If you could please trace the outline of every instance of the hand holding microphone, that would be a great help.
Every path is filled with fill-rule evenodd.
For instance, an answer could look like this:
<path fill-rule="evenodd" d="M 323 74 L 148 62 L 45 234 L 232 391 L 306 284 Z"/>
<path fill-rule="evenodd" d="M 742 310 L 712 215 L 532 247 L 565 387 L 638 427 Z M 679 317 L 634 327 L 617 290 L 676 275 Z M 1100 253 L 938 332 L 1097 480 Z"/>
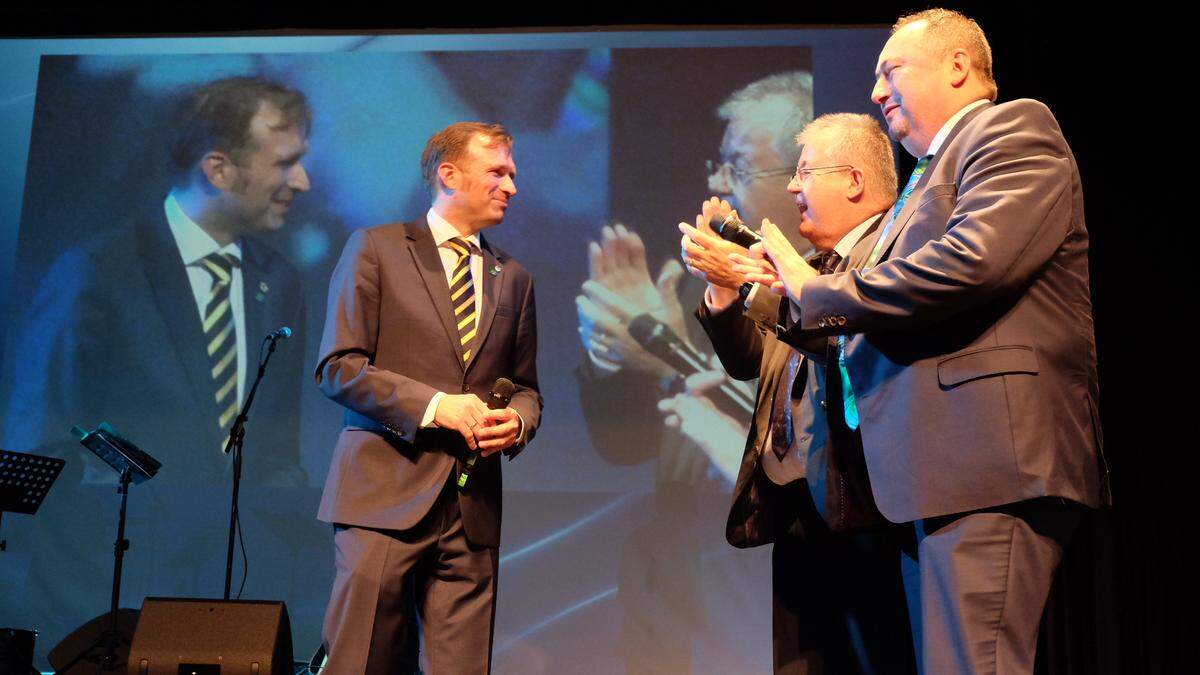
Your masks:
<path fill-rule="evenodd" d="M 521 430 L 521 420 L 515 410 L 507 407 L 516 387 L 508 378 L 498 378 L 494 384 L 487 400 L 483 423 L 472 428 L 475 444 L 469 442 L 473 451 L 466 460 L 458 477 L 457 484 L 460 489 L 466 489 L 472 471 L 480 455 L 486 457 L 515 444 Z"/>

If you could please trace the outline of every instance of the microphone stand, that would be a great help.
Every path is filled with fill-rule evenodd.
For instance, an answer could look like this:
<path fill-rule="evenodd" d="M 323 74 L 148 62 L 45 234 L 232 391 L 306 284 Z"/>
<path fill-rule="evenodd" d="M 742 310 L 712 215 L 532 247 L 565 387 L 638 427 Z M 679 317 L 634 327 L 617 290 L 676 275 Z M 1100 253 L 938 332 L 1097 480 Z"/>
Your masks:
<path fill-rule="evenodd" d="M 243 444 L 245 432 L 245 424 L 258 387 L 264 377 L 267 365 L 276 348 L 280 334 L 272 333 L 264 341 L 269 343 L 266 355 L 261 358 L 255 379 L 240 412 L 230 430 L 229 437 L 224 450 L 226 454 L 233 452 L 232 488 L 231 506 L 224 583 L 223 599 L 229 600 L 230 596 L 235 538 L 239 528 L 239 515 L 238 506 L 241 477 Z"/>

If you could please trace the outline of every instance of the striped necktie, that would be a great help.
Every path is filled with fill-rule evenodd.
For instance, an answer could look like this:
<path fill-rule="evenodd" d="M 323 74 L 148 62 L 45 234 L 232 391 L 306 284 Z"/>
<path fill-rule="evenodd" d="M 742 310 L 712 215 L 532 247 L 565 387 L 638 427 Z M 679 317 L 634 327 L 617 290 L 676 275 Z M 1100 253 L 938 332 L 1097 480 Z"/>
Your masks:
<path fill-rule="evenodd" d="M 227 432 L 238 412 L 238 384 L 239 376 L 237 359 L 239 342 L 231 304 L 230 294 L 235 257 L 215 252 L 198 261 L 199 265 L 213 277 L 213 283 L 205 310 L 203 320 L 206 350 L 210 365 L 210 372 L 215 388 L 214 398 L 219 412 L 218 425 L 222 432 Z"/>
<path fill-rule="evenodd" d="M 865 272 L 877 264 L 882 254 L 886 239 L 896 219 L 927 168 L 932 156 L 924 156 L 917 163 L 879 235 L 871 252 L 861 270 Z M 838 345 L 838 364 L 843 392 L 844 419 L 849 429 L 854 430 L 858 429 L 860 421 L 855 397 L 845 363 L 845 355 L 846 335 L 839 335 L 837 339 Z"/>
<path fill-rule="evenodd" d="M 472 344 L 477 331 L 475 293 L 473 279 L 470 269 L 472 245 L 462 238 L 455 237 L 447 240 L 446 244 L 456 253 L 458 257 L 449 281 L 450 296 L 460 341 L 463 351 L 463 362 L 469 362 L 472 355 Z"/>

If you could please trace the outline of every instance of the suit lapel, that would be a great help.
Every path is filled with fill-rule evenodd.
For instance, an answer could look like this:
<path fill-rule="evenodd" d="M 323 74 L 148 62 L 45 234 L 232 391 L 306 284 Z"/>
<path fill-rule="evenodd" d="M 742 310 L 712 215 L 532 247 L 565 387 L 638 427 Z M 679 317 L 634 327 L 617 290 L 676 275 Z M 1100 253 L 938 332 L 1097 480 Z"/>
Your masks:
<path fill-rule="evenodd" d="M 271 317 L 267 315 L 271 306 L 270 295 L 273 291 L 268 274 L 264 267 L 258 242 L 243 237 L 241 242 L 243 262 L 242 266 L 243 298 L 245 334 L 242 338 L 247 356 L 247 372 L 241 375 L 249 379 L 246 383 L 247 388 L 256 374 L 259 341 L 280 326 L 271 325 Z"/>
<path fill-rule="evenodd" d="M 890 209 L 880 214 L 867 228 L 859 239 L 853 246 L 849 254 L 839 262 L 834 271 L 841 272 L 853 269 L 861 269 L 874 246 L 878 232 L 890 211 Z"/>
<path fill-rule="evenodd" d="M 465 370 L 462 347 L 453 317 L 454 316 L 445 271 L 425 218 L 423 216 L 419 221 L 405 224 L 410 244 L 409 249 L 413 257 L 415 265 L 434 306 L 436 313 L 446 332 L 447 337 L 456 355 L 456 362 Z"/>
<path fill-rule="evenodd" d="M 211 430 L 216 433 L 219 413 L 214 396 L 215 391 L 203 337 L 203 329 L 191 285 L 176 245 L 164 217 L 160 215 L 156 221 L 138 228 L 141 239 L 140 253 L 142 268 L 145 272 L 157 305 L 171 338 L 169 346 L 147 345 L 148 349 L 154 348 L 175 349 L 187 375 L 195 399 L 202 407 L 197 413 L 212 421 Z"/>
<path fill-rule="evenodd" d="M 505 277 L 503 266 L 486 241 L 481 235 L 480 239 L 483 256 L 482 275 L 482 282 L 483 295 L 481 312 L 475 340 L 475 348 L 467 368 L 476 361 L 477 356 L 481 352 L 491 328 L 495 316 L 499 298 L 502 294 Z"/>
<path fill-rule="evenodd" d="M 925 171 L 909 196 L 886 236 L 879 262 L 886 260 L 890 257 L 890 250 L 899 235 L 906 227 L 908 222 L 916 211 L 921 202 L 923 195 L 939 163 L 948 154 L 948 150 L 957 136 L 968 123 L 977 115 L 985 109 L 990 108 L 992 103 L 975 108 L 961 118 L 947 136 L 938 152 L 931 160 Z"/>

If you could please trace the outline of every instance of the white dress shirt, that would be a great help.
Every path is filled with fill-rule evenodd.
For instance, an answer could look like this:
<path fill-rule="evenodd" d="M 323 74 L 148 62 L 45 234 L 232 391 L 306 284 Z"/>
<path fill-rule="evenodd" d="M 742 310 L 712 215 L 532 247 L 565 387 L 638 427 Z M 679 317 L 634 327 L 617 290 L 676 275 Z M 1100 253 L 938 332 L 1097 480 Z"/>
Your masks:
<path fill-rule="evenodd" d="M 202 324 L 213 284 L 212 275 L 203 267 L 200 261 L 207 256 L 217 252 L 234 258 L 238 262 L 233 267 L 230 288 L 230 308 L 234 317 L 238 375 L 237 392 L 239 407 L 244 394 L 247 369 L 247 352 L 245 344 L 245 317 L 243 293 L 243 277 L 241 268 L 242 252 L 239 242 L 221 246 L 183 211 L 172 192 L 165 198 L 164 209 L 166 218 L 186 270 Z"/>

